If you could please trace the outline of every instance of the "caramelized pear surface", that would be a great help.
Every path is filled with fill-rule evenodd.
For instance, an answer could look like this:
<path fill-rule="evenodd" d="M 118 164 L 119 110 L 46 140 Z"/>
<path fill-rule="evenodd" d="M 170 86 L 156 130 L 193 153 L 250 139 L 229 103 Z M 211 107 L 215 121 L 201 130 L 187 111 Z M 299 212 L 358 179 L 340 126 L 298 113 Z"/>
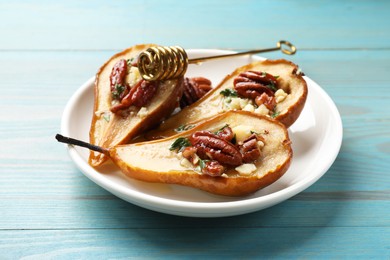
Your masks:
<path fill-rule="evenodd" d="M 154 45 L 136 45 L 121 52 L 115 55 L 106 62 L 100 69 L 96 75 L 94 93 L 94 106 L 90 131 L 90 143 L 96 145 L 106 148 L 125 143 L 143 132 L 152 128 L 162 121 L 166 116 L 170 115 L 176 106 L 178 100 L 182 94 L 182 78 L 158 82 L 157 91 L 144 107 L 130 106 L 128 109 L 114 113 L 110 110 L 113 103 L 110 85 L 110 75 L 115 64 L 121 59 L 128 60 L 134 59 L 142 51 Z M 89 164 L 95 167 L 100 165 L 108 159 L 107 155 L 91 151 L 89 159 Z"/>
<path fill-rule="evenodd" d="M 230 111 L 225 113 L 217 115 L 189 130 L 168 138 L 146 142 L 115 146 L 110 149 L 110 156 L 113 162 L 129 177 L 144 181 L 162 183 L 177 184 L 201 189 L 214 194 L 233 196 L 243 196 L 254 192 L 274 182 L 282 176 L 287 170 L 290 165 L 292 157 L 291 143 L 285 126 L 279 122 L 268 117 L 259 115 L 244 111 Z M 252 131 L 260 134 L 264 140 L 261 156 L 253 163 L 256 167 L 254 171 L 244 174 L 237 171 L 234 167 L 229 169 L 223 176 L 215 177 L 203 174 L 195 167 L 188 166 L 188 164 L 183 164 L 183 157 L 176 151 L 170 150 L 172 143 L 179 138 L 186 138 L 197 131 L 207 130 L 213 132 L 217 131 L 226 125 L 234 129 L 239 126 L 246 125 L 250 127 Z"/>
<path fill-rule="evenodd" d="M 278 60 L 273 60 L 257 61 L 241 67 L 237 69 L 223 79 L 221 83 L 196 102 L 185 108 L 175 115 L 172 116 L 164 122 L 156 129 L 150 132 L 145 135 L 146 139 L 157 139 L 171 136 L 178 133 L 183 128 L 193 127 L 206 118 L 211 117 L 229 110 L 224 107 L 224 97 L 220 92 L 227 89 L 234 90 L 234 79 L 243 72 L 250 71 L 256 71 L 265 72 L 277 76 L 277 88 L 282 90 L 289 95 L 284 100 L 276 105 L 272 116 L 287 127 L 291 126 L 298 118 L 305 104 L 308 91 L 306 82 L 299 71 L 298 66 L 291 62 L 283 59 Z"/>

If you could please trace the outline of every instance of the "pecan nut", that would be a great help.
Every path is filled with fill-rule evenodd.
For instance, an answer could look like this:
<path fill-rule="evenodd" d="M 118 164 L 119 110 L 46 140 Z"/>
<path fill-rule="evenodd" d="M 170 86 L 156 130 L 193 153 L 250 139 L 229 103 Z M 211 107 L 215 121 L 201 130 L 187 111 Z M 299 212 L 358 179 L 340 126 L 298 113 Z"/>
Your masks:
<path fill-rule="evenodd" d="M 128 67 L 127 63 L 124 59 L 120 59 L 113 67 L 110 76 L 110 87 L 112 98 L 119 101 L 123 99 L 123 97 L 127 95 L 129 91 L 130 87 L 125 81 Z"/>
<path fill-rule="evenodd" d="M 212 88 L 211 85 L 212 85 L 211 81 L 205 78 L 201 77 L 195 77 L 193 78 L 185 78 L 183 82 L 184 87 L 183 85 L 184 91 L 182 97 L 180 101 L 180 107 L 183 108 L 190 105 L 195 102 L 206 94 Z"/>
<path fill-rule="evenodd" d="M 225 141 L 231 142 L 234 137 L 234 134 L 232 130 L 229 126 L 225 125 L 227 126 L 224 127 L 215 134 L 222 139 L 227 140 Z"/>
<path fill-rule="evenodd" d="M 197 149 L 197 155 L 202 159 L 209 159 L 218 161 L 220 164 L 234 166 L 238 166 L 242 164 L 242 156 L 240 152 L 237 147 L 227 141 L 208 131 L 198 131 L 190 136 L 190 141 L 192 145 Z"/>
<path fill-rule="evenodd" d="M 111 111 L 114 113 L 118 112 L 117 111 L 125 109 L 132 105 L 133 105 L 139 108 L 144 106 L 152 99 L 155 94 L 157 90 L 158 82 L 154 81 L 147 81 L 142 79 L 134 86 L 131 89 L 126 96 L 122 99 L 120 103 L 111 107 Z"/>
<path fill-rule="evenodd" d="M 201 170 L 203 174 L 205 174 L 209 175 L 213 177 L 221 176 L 224 173 L 225 169 L 226 168 L 217 161 L 213 160 L 214 161 L 209 161 L 205 163 L 205 165 L 202 170 Z"/>
<path fill-rule="evenodd" d="M 152 98 L 155 94 L 157 90 L 158 83 L 155 81 L 151 81 L 141 80 L 141 84 L 137 84 L 137 89 L 136 87 L 132 96 L 131 94 L 131 104 L 137 107 L 142 107 L 146 105 Z"/>
<path fill-rule="evenodd" d="M 190 146 L 183 149 L 182 153 L 183 157 L 190 161 L 192 164 L 196 164 L 198 159 L 196 154 L 197 150 L 195 147 Z"/>
<path fill-rule="evenodd" d="M 241 97 L 254 99 L 258 96 L 265 92 L 268 96 L 274 96 L 274 92 L 276 84 L 276 80 L 274 76 L 270 74 L 265 72 L 253 71 L 247 71 L 239 74 L 234 80 L 234 88 Z"/>
<path fill-rule="evenodd" d="M 255 102 L 259 107 L 262 103 L 263 104 L 270 110 L 274 110 L 275 107 L 277 103 L 276 104 L 276 100 L 274 96 L 270 96 L 265 93 L 264 93 L 255 98 Z"/>
<path fill-rule="evenodd" d="M 252 162 L 256 160 L 260 157 L 261 153 L 261 151 L 259 147 L 257 142 L 260 141 L 264 141 L 261 137 L 256 134 L 253 134 L 250 136 L 245 140 L 244 140 L 242 145 L 238 145 L 243 158 L 243 162 L 248 163 Z"/>
<path fill-rule="evenodd" d="M 114 91 L 115 85 L 125 85 L 125 81 L 127 70 L 127 63 L 125 59 L 120 59 L 113 67 L 110 76 L 110 83 L 111 91 Z"/>

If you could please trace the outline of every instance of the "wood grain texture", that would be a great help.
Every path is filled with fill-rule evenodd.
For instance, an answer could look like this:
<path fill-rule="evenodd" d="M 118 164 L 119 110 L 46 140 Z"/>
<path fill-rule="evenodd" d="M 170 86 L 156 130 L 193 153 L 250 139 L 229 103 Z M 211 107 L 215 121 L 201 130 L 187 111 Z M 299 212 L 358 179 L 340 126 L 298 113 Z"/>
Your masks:
<path fill-rule="evenodd" d="M 180 4 L 174 1 L 105 2 L 101 1 L 0 1 L 0 144 L 0 259 L 16 259 L 24 257 L 32 259 L 113 258 L 263 258 L 388 259 L 390 255 L 390 140 L 390 34 L 387 16 L 390 5 L 389 1 L 301 1 L 185 1 Z M 273 45 L 280 37 L 292 41 L 299 49 L 297 55 L 288 58 L 296 63 L 332 97 L 341 113 L 344 129 L 344 136 L 340 154 L 328 172 L 310 188 L 290 199 L 269 209 L 241 216 L 215 219 L 184 218 L 157 213 L 130 204 L 115 197 L 89 180 L 76 169 L 63 146 L 54 141 L 54 135 L 59 132 L 62 112 L 67 101 L 80 85 L 94 75 L 101 64 L 116 52 L 133 44 L 151 42 L 170 45 L 177 44 L 187 48 L 218 48 L 247 49 Z M 266 53 L 267 58 L 287 58 L 279 53 Z"/>
<path fill-rule="evenodd" d="M 1 235 L 6 244 L 0 245 L 5 257 L 13 258 L 50 259 L 59 259 L 78 258 L 83 255 L 89 258 L 167 258 L 193 259 L 216 258 L 226 259 L 249 258 L 273 258 L 277 259 L 296 258 L 298 250 L 304 246 L 305 250 L 300 254 L 300 258 L 319 259 L 357 259 L 376 258 L 380 259 L 388 253 L 388 236 L 389 228 L 371 228 L 369 233 L 366 228 L 333 228 L 325 227 L 303 228 L 263 228 L 259 229 L 247 228 L 231 228 L 227 229 L 213 228 L 201 228 L 194 226 L 190 228 L 174 229 L 141 229 L 97 230 L 41 230 L 2 231 Z"/>
<path fill-rule="evenodd" d="M 50 49 L 54 50 L 83 49 L 91 50 L 110 49 L 121 49 L 137 43 L 156 43 L 164 45 L 181 45 L 186 48 L 256 48 L 270 45 L 283 38 L 291 41 L 301 48 L 348 48 L 362 49 L 367 48 L 387 48 L 390 40 L 387 18 L 390 3 L 384 0 L 373 3 L 366 1 L 314 1 L 307 0 L 289 1 L 250 0 L 243 2 L 231 0 L 225 1 L 206 0 L 185 2 L 152 0 L 107 2 L 101 1 L 86 1 L 82 3 L 75 0 L 59 2 L 41 0 L 39 1 L 4 1 L 0 3 L 0 30 L 6 35 L 0 43 L 0 49 Z"/>

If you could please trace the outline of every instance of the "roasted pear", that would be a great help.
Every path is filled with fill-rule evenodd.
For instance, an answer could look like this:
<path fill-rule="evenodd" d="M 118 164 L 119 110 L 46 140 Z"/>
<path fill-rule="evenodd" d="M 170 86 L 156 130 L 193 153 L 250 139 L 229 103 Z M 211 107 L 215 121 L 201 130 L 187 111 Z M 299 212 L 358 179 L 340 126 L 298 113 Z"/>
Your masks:
<path fill-rule="evenodd" d="M 230 111 L 213 117 L 189 130 L 168 138 L 146 142 L 115 146 L 109 149 L 107 153 L 115 164 L 129 177 L 149 182 L 176 184 L 197 188 L 215 194 L 231 196 L 243 196 L 254 192 L 274 182 L 282 176 L 289 168 L 292 157 L 291 143 L 285 126 L 279 122 L 268 117 L 245 111 Z"/>
<path fill-rule="evenodd" d="M 241 67 L 237 69 L 223 79 L 221 83 L 196 102 L 185 108 L 175 115 L 169 118 L 156 129 L 150 132 L 145 135 L 146 139 L 156 139 L 171 136 L 183 130 L 193 127 L 206 118 L 231 110 L 244 110 L 268 116 L 274 118 L 282 123 L 287 127 L 291 126 L 299 116 L 305 104 L 308 92 L 306 83 L 297 65 L 287 60 L 279 59 L 281 60 L 273 60 L 257 61 Z"/>
<path fill-rule="evenodd" d="M 137 45 L 121 52 L 115 55 L 111 58 L 101 67 L 96 76 L 94 92 L 94 107 L 90 131 L 90 143 L 96 145 L 106 148 L 125 143 L 141 133 L 155 126 L 159 123 L 167 116 L 171 114 L 182 94 L 183 90 L 182 78 L 163 81 L 152 82 L 148 82 L 142 79 L 134 61 L 140 52 L 154 45 Z M 108 157 L 104 154 L 91 151 L 89 159 L 90 166 L 100 166 Z"/>

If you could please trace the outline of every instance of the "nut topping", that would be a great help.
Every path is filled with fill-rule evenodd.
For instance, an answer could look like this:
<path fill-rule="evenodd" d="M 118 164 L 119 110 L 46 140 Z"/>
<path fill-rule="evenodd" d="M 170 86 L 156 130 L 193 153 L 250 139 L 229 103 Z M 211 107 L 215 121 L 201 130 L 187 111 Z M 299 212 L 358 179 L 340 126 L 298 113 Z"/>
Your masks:
<path fill-rule="evenodd" d="M 259 158 L 261 154 L 261 152 L 257 142 L 260 140 L 263 141 L 257 134 L 252 134 L 252 135 L 247 138 L 247 139 L 243 141 L 243 144 L 239 146 L 241 152 L 243 157 L 243 161 L 246 163 L 252 162 Z"/>
<path fill-rule="evenodd" d="M 121 59 L 115 64 L 111 72 L 110 77 L 110 83 L 111 91 L 115 91 L 115 86 L 118 85 L 125 86 L 125 79 L 127 71 L 127 63 L 125 59 Z"/>
<path fill-rule="evenodd" d="M 115 113 L 119 111 L 127 108 L 132 105 L 139 108 L 145 106 L 149 102 L 156 92 L 158 84 L 159 83 L 146 81 L 142 79 L 135 84 L 134 86 L 130 86 L 128 82 L 126 82 L 126 76 L 128 72 L 129 67 L 135 65 L 129 62 L 124 59 L 120 59 L 113 67 L 110 76 L 110 88 L 113 100 L 116 100 L 117 103 L 110 108 L 111 112 Z"/>
<path fill-rule="evenodd" d="M 270 96 L 265 93 L 264 93 L 255 98 L 255 102 L 259 107 L 262 104 L 264 104 L 267 108 L 268 109 L 272 111 L 275 107 L 277 102 L 274 96 Z"/>
<path fill-rule="evenodd" d="M 210 90 L 211 90 L 211 81 L 205 78 L 201 77 L 195 77 L 193 78 L 185 78 L 183 83 L 184 87 L 184 90 L 183 95 L 180 101 L 180 107 L 183 108 L 190 105 L 195 102 L 202 97 Z"/>
<path fill-rule="evenodd" d="M 248 173 L 248 165 L 252 165 L 250 169 L 256 168 L 254 162 L 261 156 L 261 149 L 264 145 L 264 138 L 252 131 L 250 136 L 241 141 L 236 144 L 236 135 L 227 124 L 215 133 L 208 131 L 198 131 L 192 134 L 189 138 L 185 137 L 178 137 L 171 145 L 170 150 L 181 152 L 181 154 L 185 159 L 182 160 L 181 165 L 187 167 L 192 165 L 198 169 L 204 174 L 215 177 L 218 176 L 223 176 L 224 172 L 234 167 L 238 172 Z M 240 166 L 239 170 L 237 170 L 237 166 Z"/>
<path fill-rule="evenodd" d="M 217 161 L 207 161 L 205 164 L 205 165 L 202 170 L 201 170 L 203 174 L 206 174 L 215 177 L 220 176 L 224 173 L 225 169 L 226 168 Z"/>
<path fill-rule="evenodd" d="M 182 154 L 184 158 L 185 158 L 193 164 L 196 164 L 198 159 L 199 159 L 196 154 L 197 150 L 195 147 L 187 147 L 183 149 Z"/>
<path fill-rule="evenodd" d="M 234 88 L 241 97 L 249 98 L 254 99 L 264 93 L 265 93 L 269 96 L 273 96 L 275 89 L 276 81 L 275 77 L 270 74 L 265 72 L 251 71 L 247 71 L 239 74 L 234 80 Z"/>
<path fill-rule="evenodd" d="M 231 128 L 226 125 L 226 126 L 221 129 L 222 130 L 217 131 L 216 135 L 222 139 L 227 140 L 225 141 L 231 142 L 234 137 L 234 134 Z"/>
<path fill-rule="evenodd" d="M 158 83 L 156 81 L 152 81 L 140 80 L 141 83 L 136 85 L 134 93 L 131 96 L 131 104 L 137 107 L 143 107 L 149 102 L 156 92 L 157 90 Z"/>
<path fill-rule="evenodd" d="M 148 81 L 141 79 L 136 85 L 132 87 L 129 93 L 124 97 L 123 98 L 120 103 L 111 107 L 111 111 L 114 113 L 118 112 L 117 111 L 125 109 L 133 105 L 139 108 L 144 106 L 149 102 L 156 92 L 157 90 L 158 83 L 155 81 Z"/>
<path fill-rule="evenodd" d="M 191 135 L 190 140 L 192 146 L 196 147 L 198 156 L 202 159 L 208 159 L 215 160 L 224 165 L 237 166 L 242 164 L 242 156 L 238 149 L 231 143 L 225 140 L 210 132 L 206 131 L 198 131 Z"/>

